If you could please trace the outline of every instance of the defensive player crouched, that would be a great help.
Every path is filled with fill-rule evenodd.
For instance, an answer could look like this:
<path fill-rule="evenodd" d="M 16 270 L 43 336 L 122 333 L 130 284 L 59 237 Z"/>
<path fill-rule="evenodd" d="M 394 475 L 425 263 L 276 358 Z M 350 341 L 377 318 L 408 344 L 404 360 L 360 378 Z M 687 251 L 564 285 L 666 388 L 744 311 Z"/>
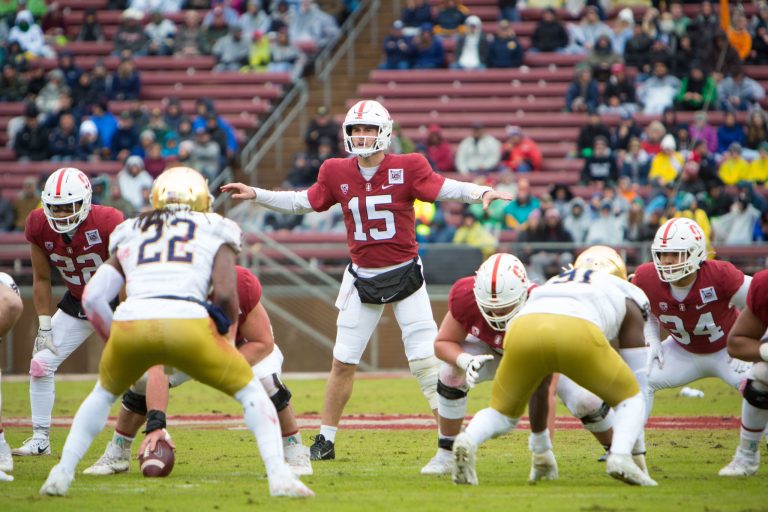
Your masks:
<path fill-rule="evenodd" d="M 89 319 L 100 334 L 108 340 L 101 358 L 97 384 L 76 413 L 59 462 L 52 470 L 40 490 L 41 495 L 63 496 L 69 491 L 78 463 L 106 423 L 111 404 L 151 367 L 158 365 L 171 366 L 235 398 L 243 406 L 246 426 L 256 437 L 266 468 L 270 492 L 274 496 L 304 497 L 315 495 L 292 474 L 284 459 L 276 411 L 260 382 L 255 378 L 245 359 L 234 347 L 238 309 L 235 262 L 242 234 L 235 224 L 209 211 L 210 201 L 207 183 L 199 172 L 183 167 L 166 170 L 155 180 L 151 192 L 152 211 L 120 224 L 112 235 L 109 260 L 93 276 L 82 300 Z M 127 298 L 113 314 L 109 304 L 126 282 Z M 211 284 L 215 295 L 212 304 L 206 302 Z"/>
<path fill-rule="evenodd" d="M 6 273 L 0 272 L 0 346 L 4 335 L 11 330 L 22 313 L 23 305 L 18 289 L 12 277 Z M 13 472 L 13 463 L 10 446 L 5 440 L 1 414 L 3 409 L 0 406 L 0 481 L 12 481 L 13 477 L 5 473 Z"/>
<path fill-rule="evenodd" d="M 290 403 L 291 393 L 281 380 L 283 354 L 274 342 L 272 326 L 268 314 L 261 303 L 262 287 L 257 277 L 246 268 L 237 266 L 237 291 L 240 310 L 235 345 L 251 366 L 254 375 L 263 385 L 276 409 L 280 422 L 285 460 L 295 475 L 301 476 L 313 474 L 309 455 L 309 448 L 303 445 L 294 412 Z M 168 396 L 168 387 L 175 387 L 189 380 L 188 375 L 178 372 L 166 377 L 162 369 L 151 379 L 146 375 L 123 395 L 122 404 L 113 436 L 100 459 L 82 473 L 105 476 L 129 471 L 131 452 L 131 443 L 149 415 L 153 420 L 147 423 L 146 434 L 166 428 L 165 412 Z"/>

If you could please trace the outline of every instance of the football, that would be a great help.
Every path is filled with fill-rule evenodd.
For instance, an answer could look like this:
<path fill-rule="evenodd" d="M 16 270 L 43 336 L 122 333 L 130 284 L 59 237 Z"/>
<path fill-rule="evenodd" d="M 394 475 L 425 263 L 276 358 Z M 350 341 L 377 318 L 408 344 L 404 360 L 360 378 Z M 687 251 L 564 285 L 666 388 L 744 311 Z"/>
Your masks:
<path fill-rule="evenodd" d="M 175 460 L 174 451 L 167 442 L 163 440 L 159 440 L 156 445 L 155 450 L 150 453 L 149 448 L 139 455 L 140 468 L 144 477 L 164 477 L 169 475 L 173 469 Z"/>

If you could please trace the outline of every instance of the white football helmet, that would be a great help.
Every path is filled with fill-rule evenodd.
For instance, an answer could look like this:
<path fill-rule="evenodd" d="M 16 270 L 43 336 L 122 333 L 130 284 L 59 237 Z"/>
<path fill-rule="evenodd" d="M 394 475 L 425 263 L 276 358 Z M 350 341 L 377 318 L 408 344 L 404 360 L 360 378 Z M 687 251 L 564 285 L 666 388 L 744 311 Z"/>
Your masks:
<path fill-rule="evenodd" d="M 685 218 L 673 218 L 664 223 L 658 230 L 655 236 L 651 247 L 654 264 L 660 279 L 664 282 L 675 282 L 697 271 L 706 259 L 707 255 L 707 244 L 706 237 L 702 229 L 695 221 Z M 662 264 L 661 254 L 676 253 L 678 258 L 674 264 Z"/>
<path fill-rule="evenodd" d="M 516 315 L 527 300 L 529 283 L 526 270 L 522 262 L 516 257 L 510 254 L 498 253 L 492 256 L 482 264 L 476 273 L 474 288 L 474 294 L 481 313 L 490 326 L 497 331 L 504 332 L 512 318 Z"/>
<path fill-rule="evenodd" d="M 346 115 L 343 125 L 344 142 L 346 151 L 351 154 L 367 157 L 377 152 L 385 150 L 390 146 L 393 122 L 387 110 L 379 102 L 371 100 L 363 100 L 358 102 L 350 109 Z M 365 125 L 378 127 L 378 132 L 374 139 L 369 147 L 359 148 L 354 146 L 351 134 L 351 127 L 356 125 Z"/>
<path fill-rule="evenodd" d="M 42 203 L 45 215 L 51 228 L 58 233 L 66 233 L 73 230 L 85 220 L 90 212 L 92 192 L 90 181 L 84 173 L 78 169 L 66 166 L 55 171 L 47 180 L 42 193 Z M 63 217 L 54 215 L 52 209 L 54 207 L 67 207 L 67 215 Z"/>

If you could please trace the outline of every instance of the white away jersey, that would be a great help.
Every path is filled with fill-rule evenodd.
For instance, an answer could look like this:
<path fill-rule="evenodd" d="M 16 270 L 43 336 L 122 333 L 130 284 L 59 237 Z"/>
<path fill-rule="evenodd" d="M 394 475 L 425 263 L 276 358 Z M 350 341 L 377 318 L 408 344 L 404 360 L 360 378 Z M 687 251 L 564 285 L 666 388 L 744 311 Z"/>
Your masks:
<path fill-rule="evenodd" d="M 552 278 L 543 285 L 534 289 L 518 316 L 536 313 L 544 313 L 570 316 L 587 320 L 597 325 L 610 341 L 617 337 L 626 313 L 626 299 L 632 300 L 639 306 L 646 316 L 649 310 L 649 301 L 643 291 L 625 280 L 603 272 L 581 269 L 572 269 Z"/>
<path fill-rule="evenodd" d="M 117 255 L 125 275 L 127 299 L 117 308 L 115 320 L 130 320 L 154 318 L 197 318 L 207 316 L 203 307 L 189 301 L 148 300 L 160 296 L 191 297 L 205 302 L 210 290 L 210 283 L 214 258 L 222 244 L 228 244 L 238 253 L 241 246 L 241 230 L 235 223 L 215 213 L 181 211 L 173 215 L 151 224 L 143 232 L 135 219 L 126 220 L 115 229 L 110 238 L 110 253 Z"/>

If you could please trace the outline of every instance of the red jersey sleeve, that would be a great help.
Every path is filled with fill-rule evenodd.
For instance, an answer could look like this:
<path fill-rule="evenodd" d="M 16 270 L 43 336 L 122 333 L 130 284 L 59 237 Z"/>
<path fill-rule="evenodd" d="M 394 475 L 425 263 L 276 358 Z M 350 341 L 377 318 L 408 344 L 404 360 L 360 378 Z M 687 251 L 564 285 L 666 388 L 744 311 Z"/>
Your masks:
<path fill-rule="evenodd" d="M 410 165 L 413 169 L 413 178 L 411 191 L 411 195 L 419 200 L 432 203 L 436 201 L 440 190 L 445 182 L 445 177 L 434 172 L 425 157 L 420 154 L 413 154 L 408 156 L 412 159 Z"/>
<path fill-rule="evenodd" d="M 25 223 L 25 229 L 24 233 L 27 241 L 34 245 L 41 246 L 42 244 L 39 237 L 40 235 L 40 229 L 41 221 L 45 222 L 45 216 L 41 207 L 32 211 L 28 216 Z"/>
<path fill-rule="evenodd" d="M 328 210 L 332 206 L 338 202 L 331 191 L 331 181 L 329 178 L 329 168 L 339 159 L 330 159 L 322 164 L 318 174 L 317 182 L 310 187 L 307 191 L 308 197 L 310 204 L 314 210 L 319 212 Z"/>
<path fill-rule="evenodd" d="M 768 325 L 768 270 L 764 270 L 755 274 L 751 282 L 747 297 L 746 304 L 750 310 L 763 324 Z"/>
<path fill-rule="evenodd" d="M 258 279 L 247 269 L 240 266 L 236 266 L 237 280 L 237 288 L 239 307 L 237 340 L 242 341 L 242 336 L 240 332 L 240 328 L 247 318 L 251 311 L 259 304 L 262 293 L 262 287 Z"/>
<path fill-rule="evenodd" d="M 713 275 L 717 276 L 719 288 L 723 290 L 725 299 L 726 298 L 729 302 L 743 284 L 744 280 L 744 273 L 731 263 L 724 261 L 715 260 L 705 263 L 710 264 L 717 261 L 717 272 Z"/>

